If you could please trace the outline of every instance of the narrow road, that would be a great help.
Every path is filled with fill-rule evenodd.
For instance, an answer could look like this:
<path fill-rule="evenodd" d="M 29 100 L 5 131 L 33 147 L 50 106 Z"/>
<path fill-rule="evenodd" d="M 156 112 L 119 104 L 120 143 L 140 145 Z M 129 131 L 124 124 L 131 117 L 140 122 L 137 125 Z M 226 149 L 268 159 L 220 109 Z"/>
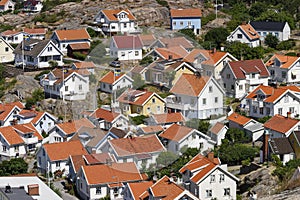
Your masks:
<path fill-rule="evenodd" d="M 59 189 L 62 195 L 63 196 L 61 196 L 63 200 L 78 200 L 78 198 L 69 194 L 70 193 L 65 192 L 64 187 L 64 185 L 65 181 L 63 180 L 59 180 L 61 181 L 55 181 L 53 182 L 53 186 L 58 189 Z"/>

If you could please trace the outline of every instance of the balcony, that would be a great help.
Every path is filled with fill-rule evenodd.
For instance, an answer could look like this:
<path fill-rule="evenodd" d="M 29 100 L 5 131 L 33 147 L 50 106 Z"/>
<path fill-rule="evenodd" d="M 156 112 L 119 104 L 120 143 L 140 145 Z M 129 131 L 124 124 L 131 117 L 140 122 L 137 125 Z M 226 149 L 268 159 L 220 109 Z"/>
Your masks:
<path fill-rule="evenodd" d="M 264 107 L 264 102 L 262 101 L 253 101 L 252 104 L 253 106 L 261 108 Z"/>
<path fill-rule="evenodd" d="M 34 136 L 30 138 L 23 138 L 23 139 L 26 145 L 27 144 L 34 144 L 38 142 L 38 137 Z"/>
<path fill-rule="evenodd" d="M 168 102 L 167 100 L 166 105 L 169 109 L 170 108 L 178 110 L 192 110 L 191 107 L 191 105 L 190 104 L 186 104 L 181 102 Z"/>

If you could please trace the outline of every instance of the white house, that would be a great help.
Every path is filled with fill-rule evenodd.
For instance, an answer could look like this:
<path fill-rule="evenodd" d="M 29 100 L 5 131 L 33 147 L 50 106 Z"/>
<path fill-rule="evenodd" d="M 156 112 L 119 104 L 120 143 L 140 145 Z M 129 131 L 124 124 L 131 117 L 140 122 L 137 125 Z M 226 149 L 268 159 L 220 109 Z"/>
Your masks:
<path fill-rule="evenodd" d="M 108 152 L 115 156 L 116 162 L 122 163 L 129 162 L 135 162 L 138 168 L 139 169 L 148 168 L 151 164 L 155 164 L 157 158 L 160 153 L 166 151 L 165 147 L 162 144 L 156 135 L 148 135 L 150 136 L 134 137 L 124 138 L 109 140 L 107 147 L 103 148 L 102 152 Z"/>
<path fill-rule="evenodd" d="M 247 102 L 243 106 L 248 113 L 250 117 L 261 118 L 267 116 L 273 116 L 277 114 L 286 115 L 289 111 L 290 117 L 298 117 L 300 113 L 300 89 L 296 86 L 284 86 L 275 88 L 270 86 L 261 85 L 247 95 L 244 102 Z"/>
<path fill-rule="evenodd" d="M 3 32 L 2 31 L 1 35 L 6 42 L 12 44 L 18 44 L 22 42 L 24 38 L 23 37 L 23 32 L 15 30 L 7 30 Z"/>
<path fill-rule="evenodd" d="M 143 178 L 138 169 L 135 163 L 131 162 L 126 163 L 115 163 L 107 164 L 82 166 L 77 174 L 76 183 L 76 189 L 81 199 L 89 199 L 94 200 L 103 198 L 109 196 L 111 200 L 119 199 L 123 199 L 123 190 L 125 186 L 125 183 L 136 182 L 142 181 Z"/>
<path fill-rule="evenodd" d="M 130 10 L 126 9 L 122 10 L 124 9 L 107 10 L 104 9 L 99 11 L 95 17 L 95 21 L 101 28 L 101 29 L 104 33 L 112 35 L 118 33 L 132 32 L 133 33 L 138 31 L 136 20 L 136 19 L 130 11 Z"/>
<path fill-rule="evenodd" d="M 279 41 L 285 41 L 289 39 L 291 34 L 291 29 L 288 23 L 289 22 L 282 22 L 264 21 L 251 21 L 250 24 L 258 33 L 260 35 L 260 39 L 263 41 L 268 34 L 270 34 L 277 37 Z"/>
<path fill-rule="evenodd" d="M 167 128 L 174 124 L 184 125 L 186 121 L 184 117 L 181 112 L 176 112 L 174 113 L 169 113 L 157 114 L 153 114 L 149 116 L 149 119 L 145 119 L 147 125 L 158 126 L 162 126 L 163 128 Z"/>
<path fill-rule="evenodd" d="M 76 62 L 72 63 L 71 68 L 75 70 L 76 69 L 84 69 L 88 70 L 91 74 L 95 74 L 95 70 L 96 66 L 93 62 L 81 61 L 83 62 Z"/>
<path fill-rule="evenodd" d="M 31 12 L 40 12 L 42 10 L 43 6 L 42 1 L 40 0 L 26 0 L 24 3 L 24 11 Z"/>
<path fill-rule="evenodd" d="M 143 45 L 141 40 L 140 37 L 133 35 L 123 35 L 119 36 L 113 36 L 110 43 L 110 56 L 111 58 L 115 58 L 121 61 L 141 60 L 142 58 L 142 51 Z"/>
<path fill-rule="evenodd" d="M 0 0 L 0 12 L 8 11 L 11 10 L 13 11 L 15 6 L 15 2 L 11 0 Z"/>
<path fill-rule="evenodd" d="M 45 28 L 24 28 L 23 30 L 23 34 L 30 37 L 32 39 L 37 39 L 44 40 L 47 32 L 47 29 Z"/>
<path fill-rule="evenodd" d="M 0 126 L 9 126 L 15 124 L 16 119 L 17 120 L 16 116 L 24 107 L 24 105 L 20 102 L 12 102 L 14 103 L 10 103 L 0 104 Z"/>
<path fill-rule="evenodd" d="M 227 52 L 221 51 L 216 51 L 216 49 L 211 50 L 197 49 L 193 49 L 190 53 L 183 58 L 187 62 L 193 63 L 194 67 L 201 70 L 203 75 L 208 76 L 214 76 L 217 80 L 221 79 L 221 77 L 220 73 L 226 64 L 227 63 L 233 61 L 237 61 L 237 60 L 234 56 Z"/>
<path fill-rule="evenodd" d="M 97 108 L 92 114 L 90 114 L 88 118 L 97 126 L 99 126 L 101 129 L 108 130 L 113 127 L 117 127 L 116 128 L 125 130 L 128 129 L 129 119 L 123 115 L 123 114 L 101 108 Z"/>
<path fill-rule="evenodd" d="M 268 80 L 270 76 L 269 72 L 261 59 L 256 59 L 254 60 L 249 60 L 235 61 L 227 63 L 221 72 L 222 82 L 223 80 L 223 86 L 226 92 L 226 95 L 232 97 L 241 99 L 250 91 L 254 90 L 259 84 L 268 85 Z"/>
<path fill-rule="evenodd" d="M 236 41 L 247 44 L 248 46 L 253 47 L 258 47 L 260 44 L 260 36 L 254 28 L 249 24 L 244 24 L 240 25 L 232 32 L 230 34 L 227 38 L 227 41 L 232 42 Z"/>
<path fill-rule="evenodd" d="M 87 70 L 83 69 L 82 70 L 62 69 L 58 69 L 58 68 L 54 70 L 45 75 L 41 78 L 40 83 L 44 88 L 44 90 L 46 97 L 53 98 L 61 98 L 63 99 L 72 101 L 73 100 L 85 100 L 86 96 L 89 91 L 89 74 L 90 74 Z"/>
<path fill-rule="evenodd" d="M 68 159 L 70 155 L 86 155 L 87 153 L 85 149 L 82 145 L 79 140 L 74 141 L 49 144 L 45 144 L 38 150 L 36 155 L 37 165 L 38 170 L 42 173 L 48 174 L 50 173 L 54 174 L 57 170 L 63 171 L 64 175 L 68 175 L 69 172 Z"/>
<path fill-rule="evenodd" d="M 133 79 L 126 75 L 127 74 L 122 74 L 115 71 L 111 71 L 106 74 L 99 80 L 100 88 L 101 91 L 109 93 L 112 93 L 123 88 L 131 88 L 133 83 Z"/>
<path fill-rule="evenodd" d="M 44 68 L 51 67 L 51 62 L 55 63 L 59 66 L 63 66 L 63 59 L 62 61 L 63 56 L 62 52 L 57 48 L 53 41 L 49 40 L 27 39 L 20 43 L 16 48 L 14 52 L 15 56 L 15 65 L 20 66 L 24 65 L 24 66 L 28 67 L 39 68 Z"/>
<path fill-rule="evenodd" d="M 212 152 L 208 154 L 208 158 L 200 154 L 197 155 L 189 161 L 186 165 L 182 167 L 179 171 L 182 175 L 185 190 L 186 189 L 200 199 L 214 199 L 232 200 L 230 199 L 237 200 L 236 194 L 237 190 L 237 183 L 239 179 L 227 171 L 227 164 L 221 164 L 219 159 L 214 157 Z"/>
<path fill-rule="evenodd" d="M 71 44 L 86 44 L 89 46 L 90 46 L 91 38 L 89 34 L 86 29 L 74 29 L 70 30 L 55 30 L 52 35 L 50 39 L 54 41 L 61 52 L 65 55 L 67 54 L 67 46 Z"/>
<path fill-rule="evenodd" d="M 228 128 L 227 126 L 220 122 L 218 122 L 215 124 L 209 129 L 208 134 L 211 138 L 212 140 L 216 142 L 216 146 L 217 144 L 218 146 L 222 144 L 222 139 L 225 139 L 226 131 L 227 133 Z"/>
<path fill-rule="evenodd" d="M 4 38 L 0 36 L 0 63 L 6 63 L 14 61 L 14 55 L 13 53 L 14 49 L 9 43 L 4 40 Z"/>
<path fill-rule="evenodd" d="M 283 165 L 285 165 L 287 162 L 296 158 L 296 156 L 291 144 L 288 138 L 282 137 L 284 138 L 271 138 L 268 143 L 269 143 L 269 157 L 271 157 L 271 155 L 275 155 L 279 158 Z"/>
<path fill-rule="evenodd" d="M 224 92 L 221 87 L 213 77 L 202 76 L 190 74 L 182 74 L 178 80 L 171 89 L 170 92 L 174 94 L 166 98 L 166 105 L 168 110 L 172 112 L 182 112 L 184 117 L 190 119 L 195 118 L 202 119 L 206 119 L 212 116 L 223 115 L 223 102 Z"/>
<path fill-rule="evenodd" d="M 95 128 L 95 124 L 94 126 L 88 119 L 84 118 L 80 119 L 67 122 L 59 123 L 57 124 L 49 130 L 48 135 L 49 133 L 49 143 L 56 143 L 68 141 L 76 134 L 81 127 Z"/>
<path fill-rule="evenodd" d="M 267 66 L 271 76 L 271 80 L 275 82 L 276 83 L 286 83 L 290 84 L 295 83 L 299 83 L 300 81 L 300 57 L 291 56 L 287 56 L 278 54 L 274 54 L 266 63 L 266 67 Z"/>
<path fill-rule="evenodd" d="M 183 152 L 180 151 L 186 148 L 197 148 L 202 153 L 208 150 L 210 150 L 214 148 L 215 142 L 211 140 L 211 138 L 205 134 L 195 129 L 194 129 L 176 124 L 173 124 L 159 135 L 160 138 L 162 138 L 162 142 L 167 149 L 167 150 L 179 155 Z"/>

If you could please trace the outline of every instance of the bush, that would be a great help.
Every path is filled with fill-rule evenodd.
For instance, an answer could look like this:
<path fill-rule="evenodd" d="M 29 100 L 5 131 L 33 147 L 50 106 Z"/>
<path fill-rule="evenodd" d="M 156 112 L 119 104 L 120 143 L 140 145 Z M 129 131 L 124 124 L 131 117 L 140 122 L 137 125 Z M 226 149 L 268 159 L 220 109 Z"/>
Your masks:
<path fill-rule="evenodd" d="M 34 79 L 39 81 L 39 77 L 45 74 L 47 74 L 51 71 L 49 70 L 45 70 L 39 73 L 40 74 L 35 75 Z"/>
<path fill-rule="evenodd" d="M 153 62 L 153 58 L 151 56 L 147 56 L 145 57 L 141 60 L 139 64 L 142 65 L 147 65 Z"/>
<path fill-rule="evenodd" d="M 168 2 L 164 0 L 156 0 L 157 3 L 164 7 L 165 7 L 169 8 Z"/>
<path fill-rule="evenodd" d="M 87 55 L 83 54 L 79 52 L 73 52 L 73 56 L 75 59 L 82 60 L 82 61 L 86 59 Z"/>
<path fill-rule="evenodd" d="M 295 41 L 291 40 L 287 40 L 289 41 L 283 41 L 279 43 L 276 47 L 277 50 L 289 50 L 293 48 L 296 44 Z"/>
<path fill-rule="evenodd" d="M 209 22 L 215 19 L 216 17 L 217 16 L 213 13 L 210 14 L 206 16 L 203 16 L 201 19 L 201 25 L 203 26 L 207 24 Z"/>
<path fill-rule="evenodd" d="M 89 27 L 86 29 L 89 34 L 91 38 L 96 37 L 97 37 L 97 34 L 95 30 Z"/>
<path fill-rule="evenodd" d="M 138 115 L 140 116 L 132 117 L 131 118 L 131 119 L 135 125 L 143 124 L 144 123 L 144 119 L 148 118 L 147 117 L 143 115 Z"/>
<path fill-rule="evenodd" d="M 28 168 L 28 164 L 25 162 L 23 158 L 14 158 L 10 160 L 9 161 L 5 160 L 0 164 L 0 176 L 7 176 L 21 174 L 27 173 Z"/>

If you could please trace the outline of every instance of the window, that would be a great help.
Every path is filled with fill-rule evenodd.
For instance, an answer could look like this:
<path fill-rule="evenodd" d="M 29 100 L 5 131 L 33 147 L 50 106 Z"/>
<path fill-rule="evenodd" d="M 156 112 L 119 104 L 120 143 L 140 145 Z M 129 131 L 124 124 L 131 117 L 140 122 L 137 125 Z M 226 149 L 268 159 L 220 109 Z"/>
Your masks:
<path fill-rule="evenodd" d="M 271 77 L 272 76 L 275 74 L 274 70 L 270 70 Z"/>
<path fill-rule="evenodd" d="M 218 103 L 218 97 L 215 97 L 215 103 Z"/>
<path fill-rule="evenodd" d="M 179 149 L 178 144 L 175 144 L 175 151 L 178 151 Z"/>
<path fill-rule="evenodd" d="M 54 138 L 55 142 L 61 142 L 61 137 L 59 137 L 55 136 Z"/>
<path fill-rule="evenodd" d="M 14 149 L 15 152 L 18 152 L 19 150 L 19 146 L 15 146 Z"/>
<path fill-rule="evenodd" d="M 206 190 L 206 197 L 212 197 L 212 190 Z"/>
<path fill-rule="evenodd" d="M 282 71 L 282 78 L 286 78 L 286 72 L 284 71 Z"/>
<path fill-rule="evenodd" d="M 243 85 L 239 85 L 239 90 L 243 90 Z"/>
<path fill-rule="evenodd" d="M 121 52 L 121 56 L 124 57 L 125 56 L 125 52 Z"/>
<path fill-rule="evenodd" d="M 75 76 L 72 76 L 72 82 L 76 81 L 75 80 Z"/>
<path fill-rule="evenodd" d="M 65 91 L 68 91 L 68 86 L 65 86 Z"/>
<path fill-rule="evenodd" d="M 289 107 L 289 111 L 290 113 L 294 113 L 294 107 Z"/>
<path fill-rule="evenodd" d="M 153 98 L 152 101 L 152 103 L 155 103 L 155 98 Z"/>
<path fill-rule="evenodd" d="M 220 182 L 226 181 L 225 180 L 225 175 L 224 174 L 220 174 Z"/>
<path fill-rule="evenodd" d="M 157 112 L 160 112 L 160 106 L 157 106 Z"/>
<path fill-rule="evenodd" d="M 182 20 L 180 23 L 181 27 L 183 24 Z"/>
<path fill-rule="evenodd" d="M 137 109 L 137 113 L 140 113 L 141 112 L 141 108 L 139 106 Z"/>
<path fill-rule="evenodd" d="M 253 72 L 251 75 L 251 78 L 255 78 L 255 74 Z"/>
<path fill-rule="evenodd" d="M 259 112 L 262 116 L 264 112 L 263 113 L 264 109 L 265 108 L 259 108 Z"/>
<path fill-rule="evenodd" d="M 38 162 L 40 166 L 41 164 L 41 157 L 38 157 Z"/>
<path fill-rule="evenodd" d="M 176 26 L 176 22 L 174 20 L 173 25 Z"/>
<path fill-rule="evenodd" d="M 224 83 L 224 88 L 226 88 L 226 83 Z"/>
<path fill-rule="evenodd" d="M 289 102 L 289 96 L 286 95 L 284 98 L 284 102 L 287 103 Z"/>
<path fill-rule="evenodd" d="M 230 79 L 230 74 L 228 74 L 226 75 L 227 79 Z"/>
<path fill-rule="evenodd" d="M 127 28 L 127 23 L 124 23 L 124 28 Z"/>
<path fill-rule="evenodd" d="M 203 105 L 206 105 L 206 98 L 203 98 L 202 101 Z"/>
<path fill-rule="evenodd" d="M 210 178 L 210 182 L 215 182 L 215 175 L 211 175 Z"/>
<path fill-rule="evenodd" d="M 210 93 L 213 92 L 213 87 L 211 86 L 209 86 L 209 91 Z"/>
<path fill-rule="evenodd" d="M 43 149 L 42 155 L 45 156 L 45 150 Z"/>
<path fill-rule="evenodd" d="M 151 110 L 151 108 L 149 107 L 147 107 L 147 111 L 150 112 Z"/>
<path fill-rule="evenodd" d="M 127 159 L 125 157 L 123 160 L 123 163 L 127 163 Z"/>
<path fill-rule="evenodd" d="M 230 196 L 230 188 L 224 188 L 224 196 Z"/>
<path fill-rule="evenodd" d="M 257 113 L 257 107 L 254 106 L 253 109 L 253 113 Z"/>
<path fill-rule="evenodd" d="M 270 108 L 268 106 L 266 109 L 266 114 L 269 115 L 270 115 Z"/>
<path fill-rule="evenodd" d="M 3 146 L 3 150 L 1 151 L 6 152 L 7 151 L 7 147 L 5 146 Z"/>
<path fill-rule="evenodd" d="M 278 108 L 278 114 L 282 115 L 282 108 Z"/>
<path fill-rule="evenodd" d="M 203 142 L 202 142 L 200 143 L 199 144 L 199 149 L 203 149 L 203 145 L 204 147 Z"/>
<path fill-rule="evenodd" d="M 242 39 L 242 34 L 237 34 L 237 38 Z"/>
<path fill-rule="evenodd" d="M 234 90 L 234 85 L 231 85 L 231 89 Z"/>
<path fill-rule="evenodd" d="M 48 51 L 52 51 L 52 47 L 50 45 L 47 49 Z"/>
<path fill-rule="evenodd" d="M 135 56 L 139 56 L 139 51 L 135 51 Z"/>
<path fill-rule="evenodd" d="M 82 85 L 80 83 L 79 88 L 80 92 L 82 89 Z"/>
<path fill-rule="evenodd" d="M 56 163 L 55 161 L 56 167 L 60 167 L 60 161 L 56 161 Z"/>
<path fill-rule="evenodd" d="M 7 47 L 5 47 L 5 52 L 8 52 L 9 50 L 9 48 Z"/>
<path fill-rule="evenodd" d="M 96 190 L 96 194 L 101 194 L 101 187 L 97 187 Z"/>

